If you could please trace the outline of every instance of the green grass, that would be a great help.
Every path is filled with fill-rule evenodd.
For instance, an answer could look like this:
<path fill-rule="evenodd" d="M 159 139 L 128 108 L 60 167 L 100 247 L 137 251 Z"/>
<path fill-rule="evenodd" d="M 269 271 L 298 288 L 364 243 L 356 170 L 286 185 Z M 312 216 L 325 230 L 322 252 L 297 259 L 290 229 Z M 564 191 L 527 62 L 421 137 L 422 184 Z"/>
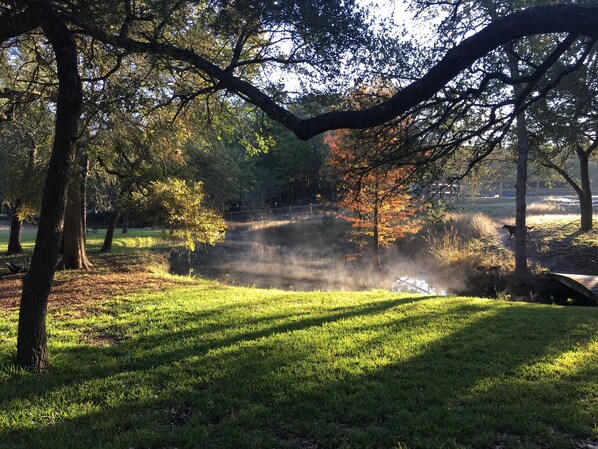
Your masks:
<path fill-rule="evenodd" d="M 515 211 L 515 202 L 514 198 L 460 198 L 458 199 L 450 200 L 449 204 L 456 212 L 480 212 L 493 218 L 501 219 L 504 217 L 513 217 L 514 221 Z"/>
<path fill-rule="evenodd" d="M 132 294 L 81 307 L 76 315 L 68 308 L 50 311 L 49 330 L 53 370 L 40 376 L 21 372 L 12 366 L 16 334 L 16 311 L 0 311 L 0 448 L 272 448 L 460 448 L 573 448 L 573 438 L 598 438 L 598 309 L 568 308 L 467 298 L 424 297 L 384 292 L 356 293 L 302 293 L 226 287 L 200 281 L 150 294 Z"/>
<path fill-rule="evenodd" d="M 166 235 L 164 231 L 158 230 L 136 229 L 129 229 L 127 234 L 123 234 L 119 231 L 115 231 L 113 242 L 113 250 L 117 250 L 121 248 L 153 248 L 167 244 L 165 239 Z M 88 246 L 92 249 L 99 249 L 103 243 L 105 235 L 105 229 L 101 229 L 96 233 L 89 233 L 86 238 Z"/>
<path fill-rule="evenodd" d="M 120 248 L 151 248 L 165 244 L 164 236 L 164 232 L 160 230 L 136 229 L 130 228 L 127 234 L 122 234 L 119 230 L 115 231 L 113 242 L 113 249 L 117 250 Z M 86 243 L 91 250 L 97 250 L 102 246 L 106 233 L 106 229 L 98 229 L 96 233 L 89 232 L 86 237 Z M 25 251 L 32 251 L 35 242 L 36 234 L 35 230 L 31 230 L 22 234 L 22 245 Z M 5 249 L 8 243 L 8 230 L 4 230 L 0 232 L 0 247 Z"/>
<path fill-rule="evenodd" d="M 132 259 L 136 264 L 140 258 L 145 258 L 148 264 L 155 264 L 159 262 L 160 257 L 157 250 L 165 250 L 173 247 L 166 239 L 164 232 L 160 230 L 130 229 L 126 235 L 117 230 L 114 236 L 111 254 L 100 255 L 98 252 L 104 241 L 106 230 L 101 228 L 95 233 L 88 233 L 86 237 L 87 256 L 91 257 L 95 268 L 106 269 L 110 270 L 127 268 Z M 24 232 L 22 236 L 22 246 L 24 250 L 24 254 L 10 255 L 5 254 L 8 242 L 8 231 L 0 231 L 0 272 L 4 266 L 4 262 L 11 262 L 27 266 L 35 244 L 36 232 Z M 69 275 L 69 272 L 62 272 L 62 275 Z"/>
<path fill-rule="evenodd" d="M 582 443 L 598 445 L 598 309 L 549 306 L 458 297 L 440 298 L 376 291 L 367 293 L 304 293 L 225 287 L 212 282 L 162 275 L 173 282 L 154 292 L 134 292 L 97 301 L 51 307 L 48 322 L 52 370 L 37 376 L 14 367 L 17 311 L 0 309 L 0 448 L 410 448 L 460 448 L 485 449 L 580 448 Z M 114 254 L 97 256 L 104 232 L 87 235 L 97 278 L 115 268 L 143 263 L 158 266 L 162 256 L 151 248 L 162 244 L 159 231 L 134 231 L 127 235 L 116 234 Z M 536 240 L 552 246 L 565 238 L 576 244 L 595 248 L 596 234 L 578 234 L 565 216 L 551 221 L 539 220 Z M 78 273 L 59 273 L 59 279 L 77 279 Z M 33 237 L 25 235 L 25 245 L 32 246 Z"/>

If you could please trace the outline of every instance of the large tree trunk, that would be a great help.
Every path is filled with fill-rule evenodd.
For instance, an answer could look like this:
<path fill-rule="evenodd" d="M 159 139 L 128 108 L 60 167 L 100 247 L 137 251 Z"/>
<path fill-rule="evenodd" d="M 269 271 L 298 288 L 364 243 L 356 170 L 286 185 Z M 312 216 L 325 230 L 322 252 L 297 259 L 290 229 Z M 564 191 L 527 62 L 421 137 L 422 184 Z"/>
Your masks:
<path fill-rule="evenodd" d="M 13 208 L 12 209 L 12 213 L 8 246 L 7 251 L 8 254 L 19 254 L 23 252 L 23 249 L 21 244 L 22 228 L 22 221 L 19 217 L 18 212 L 21 205 L 21 200 L 17 199 Z"/>
<path fill-rule="evenodd" d="M 521 277 L 526 277 L 529 273 L 527 262 L 527 240 L 526 217 L 526 201 L 527 179 L 528 175 L 527 171 L 529 144 L 526 123 L 524 113 L 520 113 L 516 118 L 517 124 L 516 128 L 517 132 L 518 148 L 517 171 L 516 194 L 516 222 L 515 243 L 515 273 Z"/>
<path fill-rule="evenodd" d="M 119 216 L 119 212 L 116 208 L 111 214 L 109 220 L 108 227 L 104 241 L 100 251 L 102 253 L 110 252 L 112 247 L 113 238 L 115 229 Z"/>
<path fill-rule="evenodd" d="M 64 221 L 62 261 L 59 266 L 64 269 L 90 269 L 92 266 L 87 257 L 85 243 L 85 218 L 81 186 L 82 180 L 81 173 L 76 173 L 68 188 L 67 203 Z"/>
<path fill-rule="evenodd" d="M 580 147 L 577 151 L 578 158 L 580 163 L 580 190 L 578 190 L 578 195 L 580 202 L 581 224 L 581 230 L 588 231 L 593 228 L 592 194 L 591 191 L 589 171 L 589 157 Z"/>
<path fill-rule="evenodd" d="M 48 298 L 54 276 L 62 231 L 70 169 L 74 162 L 76 150 L 75 146 L 82 99 L 81 81 L 78 75 L 76 46 L 67 28 L 57 17 L 49 5 L 40 3 L 35 8 L 41 18 L 42 28 L 52 47 L 56 56 L 59 85 L 57 97 L 55 131 L 52 151 L 43 192 L 37 237 L 29 269 L 23 280 L 23 288 L 20 308 L 17 347 L 17 362 L 22 367 L 38 372 L 47 368 L 49 364 L 47 347 L 46 324 L 46 317 Z"/>

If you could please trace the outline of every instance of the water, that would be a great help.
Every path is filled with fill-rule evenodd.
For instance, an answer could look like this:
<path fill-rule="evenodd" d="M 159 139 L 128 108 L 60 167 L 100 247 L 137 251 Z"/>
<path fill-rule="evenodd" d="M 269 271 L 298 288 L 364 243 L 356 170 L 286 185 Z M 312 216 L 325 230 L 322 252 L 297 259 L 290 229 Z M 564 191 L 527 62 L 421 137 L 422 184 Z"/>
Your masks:
<path fill-rule="evenodd" d="M 426 279 L 420 278 L 415 278 L 407 276 L 401 276 L 390 286 L 390 290 L 394 292 L 422 293 L 443 296 L 447 296 L 447 291 L 433 287 Z"/>

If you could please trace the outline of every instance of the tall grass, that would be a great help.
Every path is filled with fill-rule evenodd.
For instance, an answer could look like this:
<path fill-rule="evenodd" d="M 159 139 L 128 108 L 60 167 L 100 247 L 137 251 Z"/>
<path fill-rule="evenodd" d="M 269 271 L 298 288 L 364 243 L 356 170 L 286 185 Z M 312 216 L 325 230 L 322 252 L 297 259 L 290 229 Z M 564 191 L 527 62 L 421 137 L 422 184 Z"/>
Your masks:
<path fill-rule="evenodd" d="M 528 204 L 526 208 L 528 215 L 533 215 L 556 214 L 560 214 L 565 213 L 565 209 L 560 205 L 552 201 L 549 200 L 541 202 L 533 202 Z"/>
<path fill-rule="evenodd" d="M 430 253 L 435 261 L 441 266 L 447 266 L 451 265 L 469 269 L 472 272 L 486 269 L 490 267 L 497 268 L 505 272 L 512 269 L 514 263 L 512 255 L 507 251 L 503 250 L 498 241 L 497 225 L 490 217 L 481 213 L 474 214 L 454 214 L 441 228 L 434 231 L 429 231 L 427 239 Z"/>
<path fill-rule="evenodd" d="M 468 239 L 495 239 L 497 236 L 497 224 L 488 216 L 482 213 L 463 213 L 459 214 L 452 214 L 449 218 L 448 226 L 454 229 L 459 236 Z"/>

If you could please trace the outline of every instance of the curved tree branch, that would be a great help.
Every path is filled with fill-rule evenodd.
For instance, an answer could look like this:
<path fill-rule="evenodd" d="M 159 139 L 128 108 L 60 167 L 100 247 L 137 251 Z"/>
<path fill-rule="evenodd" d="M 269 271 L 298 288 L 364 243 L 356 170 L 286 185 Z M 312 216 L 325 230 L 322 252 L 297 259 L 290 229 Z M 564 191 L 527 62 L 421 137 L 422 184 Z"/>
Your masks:
<path fill-rule="evenodd" d="M 156 41 L 141 41 L 109 34 L 89 23 L 74 16 L 69 18 L 86 33 L 106 43 L 137 53 L 157 54 L 192 64 L 197 69 L 220 81 L 222 86 L 239 94 L 263 110 L 269 117 L 290 129 L 300 138 L 305 140 L 328 130 L 343 128 L 361 129 L 379 125 L 409 111 L 413 107 L 431 97 L 476 61 L 502 45 L 526 36 L 547 33 L 570 33 L 589 36 L 598 36 L 598 6 L 557 5 L 531 8 L 511 14 L 495 21 L 447 52 L 445 56 L 424 75 L 401 90 L 388 100 L 367 109 L 356 111 L 338 111 L 326 113 L 307 119 L 301 119 L 278 104 L 270 97 L 252 84 L 219 67 L 191 50 Z"/>
<path fill-rule="evenodd" d="M 0 43 L 12 38 L 17 37 L 30 31 L 36 28 L 40 25 L 40 17 L 35 11 L 30 8 L 28 8 L 23 11 L 16 13 L 11 12 L 0 15 Z"/>

